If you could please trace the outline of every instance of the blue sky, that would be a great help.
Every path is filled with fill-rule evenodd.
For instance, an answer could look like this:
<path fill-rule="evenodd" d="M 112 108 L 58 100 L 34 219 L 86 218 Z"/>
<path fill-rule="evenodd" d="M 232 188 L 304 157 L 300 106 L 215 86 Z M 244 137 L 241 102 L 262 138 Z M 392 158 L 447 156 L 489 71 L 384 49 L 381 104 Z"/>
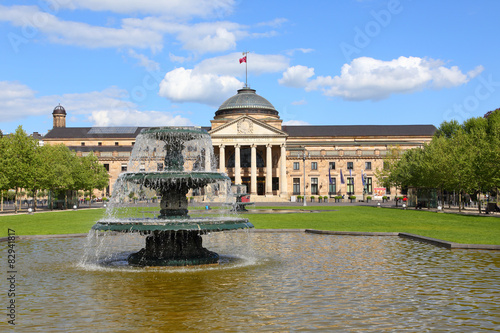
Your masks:
<path fill-rule="evenodd" d="M 248 51 L 248 84 L 275 106 L 285 124 L 338 125 L 374 124 L 439 124 L 452 119 L 461 121 L 500 107 L 500 35 L 496 26 L 500 1 L 360 0 L 265 1 L 257 0 L 67 0 L 13 1 L 5 0 L 0 3 L 0 129 L 5 133 L 13 132 L 20 124 L 29 133 L 36 131 L 44 134 L 52 128 L 52 110 L 60 103 L 67 111 L 67 126 L 76 127 L 98 126 L 142 126 L 209 125 L 219 105 L 245 84 L 245 64 L 238 63 L 243 51 Z"/>

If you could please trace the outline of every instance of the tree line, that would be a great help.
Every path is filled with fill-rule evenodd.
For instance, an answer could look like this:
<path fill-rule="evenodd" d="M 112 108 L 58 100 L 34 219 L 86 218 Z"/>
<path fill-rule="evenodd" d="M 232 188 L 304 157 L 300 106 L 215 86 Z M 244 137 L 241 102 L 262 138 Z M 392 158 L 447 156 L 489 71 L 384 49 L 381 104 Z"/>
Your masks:
<path fill-rule="evenodd" d="M 377 175 L 384 186 L 395 186 L 401 188 L 432 189 L 438 189 L 438 193 L 451 192 L 459 193 L 460 203 L 465 194 L 477 198 L 479 212 L 481 212 L 481 202 L 478 196 L 482 193 L 497 194 L 500 187 L 500 108 L 486 113 L 484 117 L 470 118 L 461 124 L 454 120 L 442 123 L 429 143 L 422 147 L 403 151 L 397 148 L 393 148 L 384 161 L 384 168 L 377 171 Z"/>
<path fill-rule="evenodd" d="M 29 135 L 19 126 L 14 133 L 6 136 L 0 135 L 0 191 L 3 205 L 3 195 L 5 191 L 10 189 L 15 191 L 14 206 L 16 214 L 18 210 L 18 199 L 21 188 L 27 190 L 36 198 L 38 192 L 46 190 L 55 193 L 83 190 L 91 193 L 95 189 L 103 189 L 109 184 L 109 175 L 104 167 L 92 153 L 87 156 L 80 157 L 63 144 L 55 145 L 40 145 L 38 141 Z M 36 200 L 34 200 L 34 208 L 36 211 Z"/>

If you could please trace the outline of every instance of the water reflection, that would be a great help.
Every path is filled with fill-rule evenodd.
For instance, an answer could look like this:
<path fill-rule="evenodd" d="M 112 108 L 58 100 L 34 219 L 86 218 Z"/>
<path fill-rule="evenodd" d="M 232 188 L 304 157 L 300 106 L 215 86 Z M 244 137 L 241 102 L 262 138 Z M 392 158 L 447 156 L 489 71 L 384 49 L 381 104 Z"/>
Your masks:
<path fill-rule="evenodd" d="M 52 332 L 183 331 L 321 331 L 373 332 L 398 331 L 404 332 L 443 331 L 475 332 L 499 329 L 500 321 L 500 306 L 496 300 L 500 298 L 500 252 L 449 250 L 395 237 L 357 237 L 292 233 L 217 233 L 204 236 L 204 246 L 228 258 L 226 264 L 201 268 L 143 269 L 135 268 L 78 266 L 85 244 L 85 239 L 19 240 L 20 281 L 18 288 L 19 315 L 16 330 L 27 332 L 40 331 Z"/>

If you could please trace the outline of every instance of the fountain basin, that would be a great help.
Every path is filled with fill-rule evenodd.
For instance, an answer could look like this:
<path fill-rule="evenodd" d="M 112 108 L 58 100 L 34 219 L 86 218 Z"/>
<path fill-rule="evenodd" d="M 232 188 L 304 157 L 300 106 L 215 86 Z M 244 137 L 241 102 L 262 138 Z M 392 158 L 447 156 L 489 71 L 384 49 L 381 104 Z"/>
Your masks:
<path fill-rule="evenodd" d="M 243 218 L 222 217 L 216 218 L 200 218 L 178 219 L 158 219 L 152 218 L 122 219 L 100 220 L 91 228 L 95 230 L 106 231 L 133 232 L 139 232 L 143 234 L 148 234 L 154 231 L 178 231 L 182 230 L 199 231 L 204 233 L 248 228 L 255 227 L 248 220 Z"/>
<path fill-rule="evenodd" d="M 164 172 L 159 171 L 157 172 L 137 172 L 122 174 L 121 179 L 138 184 L 142 184 L 148 188 L 157 190 L 160 189 L 168 189 L 177 187 L 180 183 L 188 188 L 197 188 L 202 187 L 220 180 L 221 181 L 231 180 L 226 174 L 215 172 L 184 172 L 186 171 Z"/>

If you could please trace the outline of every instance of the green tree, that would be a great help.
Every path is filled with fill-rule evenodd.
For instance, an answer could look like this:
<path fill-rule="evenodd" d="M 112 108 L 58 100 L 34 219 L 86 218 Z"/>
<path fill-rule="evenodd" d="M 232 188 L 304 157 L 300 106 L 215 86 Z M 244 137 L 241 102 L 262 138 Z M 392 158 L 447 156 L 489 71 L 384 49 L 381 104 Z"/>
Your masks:
<path fill-rule="evenodd" d="M 109 174 L 101 163 L 99 163 L 98 159 L 94 154 L 90 154 L 79 158 L 78 162 L 74 170 L 73 177 L 75 180 L 75 189 L 79 189 L 87 191 L 92 194 L 94 189 L 104 189 L 109 183 Z"/>
<path fill-rule="evenodd" d="M 14 205 L 15 213 L 18 213 L 18 195 L 19 189 L 28 187 L 34 174 L 34 171 L 37 166 L 33 164 L 35 151 L 38 144 L 37 140 L 30 138 L 20 125 L 14 133 L 2 139 L 5 140 L 2 158 L 0 160 L 2 165 L 0 168 L 3 172 L 4 176 L 7 180 L 8 187 L 15 189 L 16 195 L 15 194 Z"/>

